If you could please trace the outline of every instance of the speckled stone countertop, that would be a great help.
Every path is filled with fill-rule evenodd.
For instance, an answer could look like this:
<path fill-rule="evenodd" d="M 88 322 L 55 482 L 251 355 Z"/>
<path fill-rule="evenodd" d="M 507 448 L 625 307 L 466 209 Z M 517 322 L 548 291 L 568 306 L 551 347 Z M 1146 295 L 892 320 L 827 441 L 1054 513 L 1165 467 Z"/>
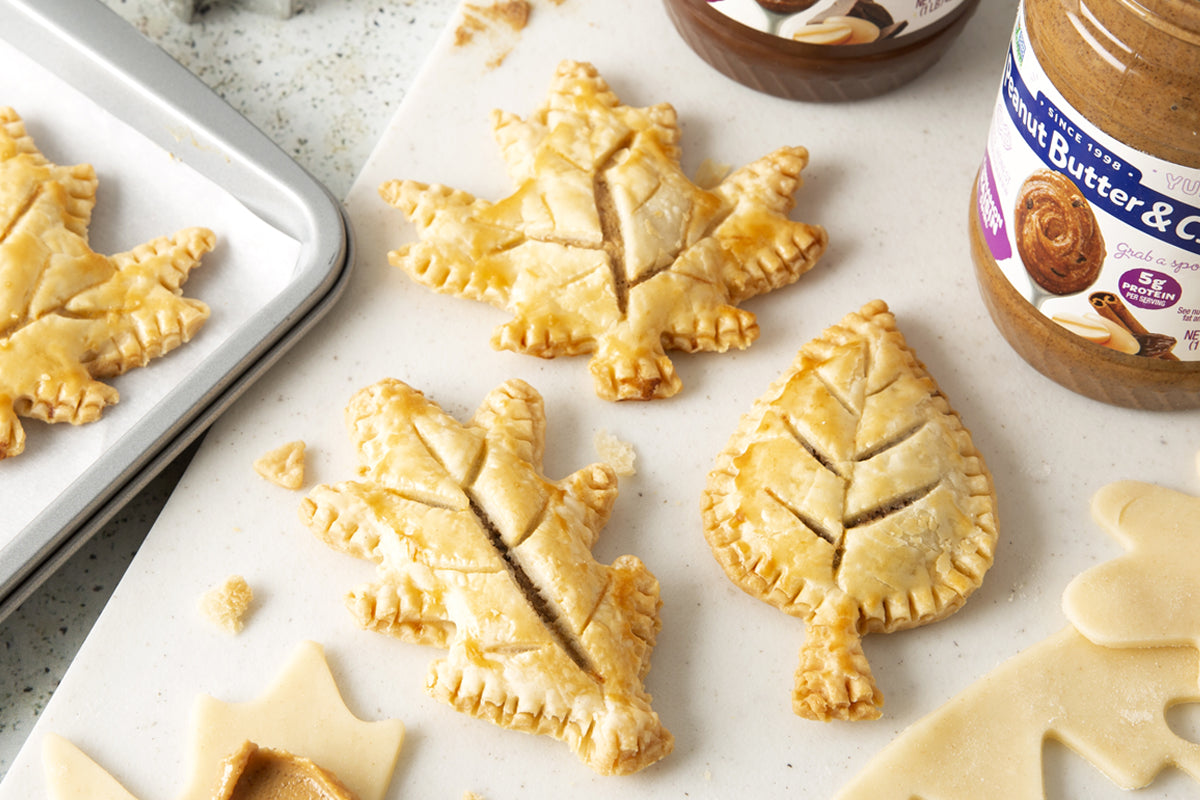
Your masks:
<path fill-rule="evenodd" d="M 457 5 L 457 0 L 300 0 L 295 16 L 285 20 L 254 13 L 225 2 L 195 3 L 201 11 L 189 25 L 167 11 L 165 0 L 103 0 L 112 9 L 201 78 L 339 197 L 345 195 Z M 4 774 L 143 539 L 186 464 L 187 453 L 141 493 L 11 615 L 0 623 L 0 756 L 0 777 Z"/>

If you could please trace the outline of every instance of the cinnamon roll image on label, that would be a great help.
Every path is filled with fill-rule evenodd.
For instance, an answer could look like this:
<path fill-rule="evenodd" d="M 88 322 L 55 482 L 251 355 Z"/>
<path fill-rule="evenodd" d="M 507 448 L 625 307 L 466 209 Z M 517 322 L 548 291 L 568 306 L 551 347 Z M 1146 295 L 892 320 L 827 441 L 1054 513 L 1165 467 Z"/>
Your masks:
<path fill-rule="evenodd" d="M 1008 283 L 1041 314 L 1073 334 L 1117 352 L 1155 359 L 1200 361 L 1200 170 L 1158 159 L 1119 142 L 1088 121 L 1058 92 L 1030 47 L 1020 14 L 1011 40 L 971 213 L 983 244 Z"/>
<path fill-rule="evenodd" d="M 1089 202 L 1066 175 L 1046 169 L 1039 169 L 1028 177 L 1019 190 L 1013 218 L 1017 252 L 1026 270 L 1037 285 L 1053 295 L 1073 294 L 1088 288 L 1098 277 L 1106 255 L 1103 236 Z"/>

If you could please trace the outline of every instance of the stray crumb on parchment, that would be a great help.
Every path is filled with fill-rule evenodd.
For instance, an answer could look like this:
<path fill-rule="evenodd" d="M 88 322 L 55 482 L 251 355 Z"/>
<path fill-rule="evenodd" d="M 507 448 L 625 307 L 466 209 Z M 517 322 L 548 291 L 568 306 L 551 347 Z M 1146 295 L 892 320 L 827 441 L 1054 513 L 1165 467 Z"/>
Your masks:
<path fill-rule="evenodd" d="M 475 3 L 466 3 L 463 7 L 463 18 L 455 33 L 455 45 L 460 46 L 470 43 L 476 34 L 485 32 L 501 25 L 518 32 L 525 28 L 532 10 L 529 0 L 498 0 L 492 4 L 486 6 Z"/>
<path fill-rule="evenodd" d="M 244 628 L 244 616 L 253 600 L 253 591 L 241 575 L 232 575 L 223 583 L 205 592 L 200 599 L 200 611 L 206 618 L 228 633 L 237 634 Z"/>
<path fill-rule="evenodd" d="M 464 46 L 473 42 L 479 36 L 490 33 L 489 40 L 498 50 L 488 61 L 487 66 L 492 69 L 500 66 L 515 45 L 514 36 L 524 30 L 534 9 L 531 0 L 494 0 L 489 4 L 467 3 L 463 5 L 461 22 L 455 30 L 455 46 Z M 549 0 L 555 5 L 560 5 L 566 0 Z"/>
<path fill-rule="evenodd" d="M 253 466 L 257 474 L 269 481 L 283 488 L 294 490 L 303 487 L 305 476 L 305 465 L 304 461 L 306 448 L 305 441 L 297 440 L 283 445 L 268 452 L 254 462 Z"/>
<path fill-rule="evenodd" d="M 619 477 L 627 477 L 636 474 L 635 464 L 636 458 L 636 453 L 632 445 L 619 439 L 605 430 L 599 430 L 594 435 L 593 444 L 602 461 L 612 467 Z"/>

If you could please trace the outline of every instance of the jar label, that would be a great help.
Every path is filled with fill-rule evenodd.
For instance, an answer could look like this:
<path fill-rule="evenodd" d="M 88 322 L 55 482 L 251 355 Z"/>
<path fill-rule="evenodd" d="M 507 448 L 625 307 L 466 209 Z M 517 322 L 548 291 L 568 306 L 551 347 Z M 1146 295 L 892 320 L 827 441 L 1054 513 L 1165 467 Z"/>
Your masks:
<path fill-rule="evenodd" d="M 911 34 L 945 17 L 966 0 L 708 0 L 711 7 L 749 27 L 785 38 L 815 44 L 863 44 Z"/>
<path fill-rule="evenodd" d="M 978 182 L 976 211 L 985 242 L 1008 281 L 1044 315 L 1078 336 L 1126 353 L 1175 360 L 1200 360 L 1200 170 L 1180 166 L 1127 147 L 1092 125 L 1059 94 L 1038 62 L 1023 28 L 1023 7 L 1012 37 Z"/>

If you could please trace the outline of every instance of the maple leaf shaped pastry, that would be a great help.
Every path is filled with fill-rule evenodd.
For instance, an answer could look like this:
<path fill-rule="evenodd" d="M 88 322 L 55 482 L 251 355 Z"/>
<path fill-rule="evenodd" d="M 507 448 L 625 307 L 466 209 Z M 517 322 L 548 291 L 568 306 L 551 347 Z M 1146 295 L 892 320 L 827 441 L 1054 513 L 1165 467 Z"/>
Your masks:
<path fill-rule="evenodd" d="M 808 623 L 793 695 L 793 708 L 798 715 L 819 720 L 877 718 L 882 700 L 861 646 L 861 635 L 910 628 L 944 618 L 963 604 L 991 566 L 997 536 L 995 498 L 991 476 L 960 419 L 905 341 L 885 303 L 877 300 L 850 314 L 801 349 L 792 365 L 746 413 L 710 473 L 702 505 L 706 538 L 727 575 L 745 591 Z"/>
<path fill-rule="evenodd" d="M 490 393 L 469 424 L 460 424 L 415 390 L 397 380 L 384 380 L 355 394 L 346 411 L 347 424 L 363 463 L 361 480 L 315 487 L 301 506 L 302 520 L 332 548 L 377 563 L 377 581 L 350 594 L 346 603 L 362 626 L 411 642 L 449 648 L 445 656 L 432 664 L 426 682 L 427 693 L 457 710 L 506 727 L 561 739 L 591 768 L 601 774 L 631 774 L 667 755 L 674 744 L 641 686 L 660 624 L 658 582 L 637 557 L 625 555 L 610 565 L 598 564 L 590 551 L 616 500 L 617 478 L 608 465 L 592 465 L 554 483 L 541 475 L 545 422 L 541 396 L 525 382 L 511 380 Z"/>
<path fill-rule="evenodd" d="M 166 353 L 190 339 L 210 315 L 202 302 L 182 297 L 180 287 L 203 254 L 213 248 L 216 238 L 208 229 L 190 228 L 109 258 L 96 253 L 88 246 L 87 233 L 98 183 L 91 165 L 61 166 L 49 162 L 37 149 L 14 110 L 0 107 L 0 459 L 23 453 L 26 439 L 19 415 L 48 422 L 88 423 L 98 419 L 105 407 L 118 401 L 118 391 L 97 379 L 116 376 Z"/>
<path fill-rule="evenodd" d="M 516 190 L 496 204 L 447 187 L 406 180 L 386 182 L 380 195 L 414 222 L 420 239 L 390 253 L 390 262 L 433 290 L 491 304 L 512 313 L 513 319 L 494 331 L 492 347 L 548 358 L 587 353 L 596 394 L 607 400 L 668 398 L 679 391 L 682 383 L 665 351 L 721 351 L 747 347 L 759 334 L 754 315 L 736 306 L 751 297 L 790 284 L 812 267 L 827 245 L 825 229 L 787 219 L 809 153 L 802 147 L 784 147 L 730 174 L 710 192 L 692 183 L 681 170 L 677 115 L 668 103 L 641 109 L 623 105 L 591 64 L 568 61 L 559 64 L 546 103 L 527 120 L 497 110 L 492 117 L 494 132 Z"/>

